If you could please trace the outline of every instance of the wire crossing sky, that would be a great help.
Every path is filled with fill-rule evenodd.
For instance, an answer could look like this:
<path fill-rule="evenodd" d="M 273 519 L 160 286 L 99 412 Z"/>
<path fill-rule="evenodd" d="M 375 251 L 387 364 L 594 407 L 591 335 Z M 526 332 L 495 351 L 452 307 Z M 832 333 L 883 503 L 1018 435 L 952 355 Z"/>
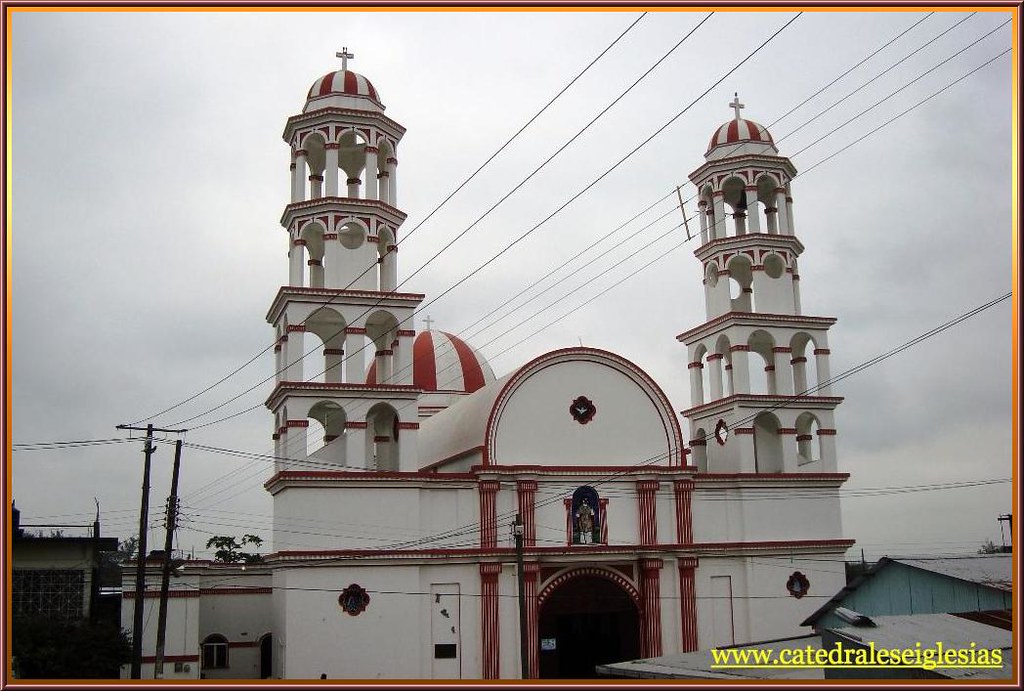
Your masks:
<path fill-rule="evenodd" d="M 410 215 L 400 231 L 399 280 L 450 245 L 405 288 L 435 298 L 535 225 L 544 224 L 467 284 L 427 308 L 436 329 L 474 334 L 499 377 L 547 350 L 581 343 L 623 354 L 653 376 L 678 411 L 690 406 L 685 352 L 674 336 L 705 320 L 700 265 L 688 252 L 678 210 L 650 224 L 676 204 L 675 187 L 702 163 L 710 134 L 733 115 L 728 105 L 738 91 L 747 118 L 766 124 L 799 171 L 792 187 L 804 313 L 839 318 L 830 335 L 834 372 L 844 371 L 1008 289 L 1011 239 L 1012 98 L 1009 11 L 806 12 L 748 60 L 740 63 L 795 12 L 735 12 L 713 16 L 676 50 L 670 50 L 708 13 L 695 11 L 620 12 L 346 12 L 301 13 L 17 12 L 11 24 L 12 347 L 12 439 L 91 442 L 15 447 L 11 486 L 23 518 L 94 512 L 97 498 L 105 530 L 130 533 L 143 456 L 111 427 L 183 400 L 229 373 L 228 384 L 180 407 L 180 418 L 200 413 L 274 371 L 266 308 L 287 277 L 286 234 L 278 222 L 289 197 L 289 151 L 280 134 L 315 79 L 338 65 L 334 53 L 346 44 L 358 57 L 350 66 L 373 81 L 390 116 L 404 126 L 398 206 Z M 839 463 L 854 487 L 954 486 L 958 489 L 853 499 L 844 505 L 844 531 L 870 552 L 903 551 L 906 544 L 968 546 L 999 538 L 996 516 L 1011 509 L 1008 483 L 972 484 L 1010 476 L 1010 301 L 1005 301 L 951 330 L 836 386 Z M 204 506 L 241 515 L 270 516 L 264 461 L 216 450 L 271 448 L 272 416 L 260 408 L 271 387 L 264 383 L 239 405 L 257 409 L 188 435 L 180 491 L 201 500 L 178 545 L 202 553 L 208 535 L 233 531 Z M 459 241 L 456 236 L 556 149 L 559 155 Z M 171 455 L 162 443 L 154 458 L 153 497 L 167 494 Z M 663 62 L 584 132 L 589 120 L 667 53 Z M 626 156 L 710 86 L 708 92 L 648 145 Z M 602 258 L 554 288 L 554 282 L 596 254 Z M 586 193 L 549 220 L 545 218 L 593 180 Z"/>

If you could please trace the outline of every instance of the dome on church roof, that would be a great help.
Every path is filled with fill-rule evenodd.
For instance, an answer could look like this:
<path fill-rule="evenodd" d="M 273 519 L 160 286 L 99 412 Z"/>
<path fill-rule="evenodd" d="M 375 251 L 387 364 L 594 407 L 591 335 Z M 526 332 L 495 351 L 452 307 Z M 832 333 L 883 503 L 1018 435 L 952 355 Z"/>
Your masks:
<path fill-rule="evenodd" d="M 740 118 L 735 118 L 719 126 L 711 138 L 706 155 L 710 153 L 717 147 L 725 145 L 752 142 L 764 143 L 774 147 L 773 139 L 765 127 L 753 121 Z"/>
<path fill-rule="evenodd" d="M 486 359 L 475 349 L 458 337 L 443 331 L 431 330 L 419 332 L 413 343 L 413 385 L 427 391 L 441 391 L 471 393 L 496 380 L 493 371 Z M 376 379 L 376 362 L 370 366 L 367 376 L 367 383 L 374 383 Z"/>
<path fill-rule="evenodd" d="M 334 96 L 347 96 L 367 99 L 381 108 L 384 107 L 375 88 L 367 78 L 351 70 L 344 69 L 329 73 L 316 80 L 310 88 L 307 98 L 307 103 L 316 99 Z"/>

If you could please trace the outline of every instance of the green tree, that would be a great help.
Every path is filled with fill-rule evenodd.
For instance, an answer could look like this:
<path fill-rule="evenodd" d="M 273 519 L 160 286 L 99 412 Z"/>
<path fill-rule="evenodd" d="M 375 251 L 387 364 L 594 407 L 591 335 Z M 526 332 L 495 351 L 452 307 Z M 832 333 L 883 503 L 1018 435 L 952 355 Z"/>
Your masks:
<path fill-rule="evenodd" d="M 1003 552 L 1003 548 L 994 544 L 991 540 L 986 540 L 978 551 L 979 554 L 990 554 L 1001 553 Z"/>
<path fill-rule="evenodd" d="M 19 679 L 73 679 L 118 678 L 120 667 L 131 660 L 131 638 L 114 623 L 91 623 L 87 621 L 68 621 L 39 616 L 15 618 L 12 623 L 12 648 L 15 673 Z"/>
<path fill-rule="evenodd" d="M 249 544 L 257 548 L 262 545 L 263 541 L 260 537 L 246 533 L 238 542 L 234 536 L 215 536 L 210 538 L 206 544 L 207 549 L 215 548 L 214 560 L 223 563 L 259 563 L 263 561 L 262 555 L 254 552 L 243 552 L 242 548 Z"/>

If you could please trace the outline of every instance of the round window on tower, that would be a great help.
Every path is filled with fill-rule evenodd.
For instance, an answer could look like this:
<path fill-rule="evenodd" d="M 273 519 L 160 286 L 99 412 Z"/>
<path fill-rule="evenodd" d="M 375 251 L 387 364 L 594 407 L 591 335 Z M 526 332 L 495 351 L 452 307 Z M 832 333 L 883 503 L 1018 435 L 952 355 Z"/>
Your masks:
<path fill-rule="evenodd" d="M 764 271 L 771 279 L 777 279 L 781 277 L 785 271 L 785 263 L 781 256 L 775 253 L 767 255 L 763 261 Z"/>
<path fill-rule="evenodd" d="M 359 226 L 353 223 L 349 223 L 342 227 L 338 233 L 341 244 L 347 249 L 353 250 L 359 248 L 364 243 L 366 235 L 365 231 Z"/>
<path fill-rule="evenodd" d="M 709 288 L 713 288 L 718 284 L 718 268 L 716 262 L 711 262 L 707 265 L 706 274 L 706 282 Z"/>

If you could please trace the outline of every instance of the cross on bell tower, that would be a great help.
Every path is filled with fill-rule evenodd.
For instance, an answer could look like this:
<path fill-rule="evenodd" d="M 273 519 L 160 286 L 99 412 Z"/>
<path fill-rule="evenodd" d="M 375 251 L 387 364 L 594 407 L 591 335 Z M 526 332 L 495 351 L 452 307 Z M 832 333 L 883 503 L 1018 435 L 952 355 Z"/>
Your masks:
<path fill-rule="evenodd" d="M 746 106 L 739 102 L 738 96 L 738 92 L 734 92 L 734 100 L 728 105 L 735 110 L 735 120 L 741 120 L 740 111 Z"/>
<path fill-rule="evenodd" d="M 347 47 L 343 47 L 342 52 L 336 52 L 336 56 L 342 60 L 342 72 L 347 71 L 347 63 L 348 59 L 354 59 L 354 54 L 348 52 Z"/>

